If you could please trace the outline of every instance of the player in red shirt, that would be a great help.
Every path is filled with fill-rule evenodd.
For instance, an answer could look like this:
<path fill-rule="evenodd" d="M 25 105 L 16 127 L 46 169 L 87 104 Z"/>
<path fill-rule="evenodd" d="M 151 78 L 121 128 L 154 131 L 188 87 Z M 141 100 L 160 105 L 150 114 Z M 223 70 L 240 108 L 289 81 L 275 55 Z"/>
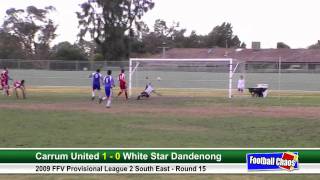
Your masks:
<path fill-rule="evenodd" d="M 4 84 L 5 80 L 4 77 L 5 79 L 4 74 L 5 73 L 1 72 L 0 77 L 0 81 L 1 89 L 0 90 L 3 90 L 4 88 Z"/>
<path fill-rule="evenodd" d="M 22 81 L 14 81 L 14 85 L 13 83 L 15 93 L 17 98 L 18 100 L 19 98 L 18 88 L 19 90 L 20 88 L 22 95 L 23 99 L 26 99 L 25 84 L 25 80 L 20 80 Z"/>
<path fill-rule="evenodd" d="M 119 75 L 118 79 L 120 84 L 120 92 L 118 94 L 119 97 L 124 91 L 126 98 L 127 101 L 128 99 L 128 95 L 127 90 L 125 76 L 125 72 L 124 74 L 125 70 L 123 69 L 122 69 L 120 74 Z"/>
<path fill-rule="evenodd" d="M 10 89 L 9 84 L 8 82 L 10 78 L 9 77 L 9 73 L 7 68 L 5 67 L 3 72 L 2 72 L 0 76 L 2 89 L 4 93 L 4 95 L 8 96 L 10 95 L 9 92 L 9 87 Z"/>

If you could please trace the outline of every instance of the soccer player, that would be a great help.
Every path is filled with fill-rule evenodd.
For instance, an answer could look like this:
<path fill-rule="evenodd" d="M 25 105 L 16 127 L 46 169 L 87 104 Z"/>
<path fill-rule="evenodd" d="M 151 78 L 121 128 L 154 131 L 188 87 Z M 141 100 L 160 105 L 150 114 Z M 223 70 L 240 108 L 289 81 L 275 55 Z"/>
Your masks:
<path fill-rule="evenodd" d="M 238 87 L 238 92 L 242 94 L 244 91 L 245 85 L 245 81 L 243 75 L 241 75 L 239 81 L 238 79 L 237 89 Z"/>
<path fill-rule="evenodd" d="M 124 91 L 125 95 L 127 101 L 128 99 L 128 95 L 127 90 L 125 76 L 125 72 L 124 74 L 125 70 L 123 69 L 121 69 L 121 73 L 120 73 L 118 78 L 120 85 L 119 83 L 120 87 L 120 92 L 118 94 L 118 98 Z"/>
<path fill-rule="evenodd" d="M 107 71 L 107 76 L 104 77 L 103 83 L 105 87 L 105 93 L 106 97 L 102 99 L 105 100 L 106 100 L 106 107 L 109 108 L 111 107 L 112 93 L 112 89 L 115 85 L 114 84 L 114 80 L 111 74 L 112 74 L 112 71 L 110 70 Z"/>
<path fill-rule="evenodd" d="M 22 98 L 25 99 L 26 99 L 25 84 L 25 80 L 20 80 L 22 81 L 14 81 L 14 85 L 13 83 L 15 94 L 16 94 L 16 98 L 19 99 L 19 94 L 18 90 L 19 88 L 22 94 Z"/>
<path fill-rule="evenodd" d="M 4 82 L 3 78 L 4 74 L 5 73 L 1 72 L 0 77 L 0 86 L 1 86 L 0 90 L 3 90 L 4 89 L 3 85 L 4 87 Z"/>
<path fill-rule="evenodd" d="M 4 95 L 9 96 L 10 96 L 9 91 L 9 82 L 8 84 L 9 79 L 12 79 L 9 76 L 9 72 L 7 68 L 5 66 L 4 69 L 0 76 L 1 81 L 1 85 L 3 90 Z"/>
<path fill-rule="evenodd" d="M 9 74 L 8 68 L 6 67 L 4 67 L 3 73 Z"/>
<path fill-rule="evenodd" d="M 137 100 L 139 100 L 143 97 L 149 98 L 151 95 L 153 93 L 158 94 L 156 95 L 161 96 L 161 94 L 157 93 L 153 87 L 151 82 L 149 80 L 147 83 L 144 91 L 140 93 L 140 94 L 137 98 Z M 146 77 L 146 81 L 147 80 L 150 78 Z"/>
<path fill-rule="evenodd" d="M 92 78 L 92 95 L 91 100 L 93 101 L 95 98 L 95 91 L 98 91 L 99 95 L 99 103 L 103 102 L 102 101 L 102 96 L 101 89 L 100 84 L 101 86 L 101 82 L 103 79 L 101 72 L 100 74 L 100 69 L 97 69 L 96 72 L 95 72 L 90 75 L 89 74 L 89 78 Z"/>

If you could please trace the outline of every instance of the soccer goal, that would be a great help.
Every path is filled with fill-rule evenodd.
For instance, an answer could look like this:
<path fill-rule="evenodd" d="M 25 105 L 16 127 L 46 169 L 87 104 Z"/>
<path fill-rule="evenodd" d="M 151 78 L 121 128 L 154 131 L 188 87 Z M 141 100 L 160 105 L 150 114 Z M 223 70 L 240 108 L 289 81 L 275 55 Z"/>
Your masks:
<path fill-rule="evenodd" d="M 133 89 L 138 88 L 142 89 L 145 85 L 147 81 L 151 81 L 157 88 L 188 89 L 205 89 L 209 91 L 212 90 L 225 90 L 227 97 L 232 98 L 232 90 L 235 85 L 233 80 L 235 72 L 236 72 L 240 63 L 237 60 L 229 58 L 217 59 L 153 59 L 135 58 L 131 58 L 129 64 L 129 96 L 133 96 Z"/>

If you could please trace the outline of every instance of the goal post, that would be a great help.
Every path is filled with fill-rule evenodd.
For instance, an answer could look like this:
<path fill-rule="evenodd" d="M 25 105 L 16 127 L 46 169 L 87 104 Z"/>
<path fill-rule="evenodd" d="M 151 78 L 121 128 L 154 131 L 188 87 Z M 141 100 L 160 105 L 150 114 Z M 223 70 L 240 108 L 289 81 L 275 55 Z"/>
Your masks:
<path fill-rule="evenodd" d="M 175 71 L 174 67 L 175 68 L 180 70 L 180 72 L 182 68 L 185 71 L 190 70 L 196 72 L 200 69 L 210 73 L 216 71 L 213 69 L 218 69 L 217 67 L 224 67 L 219 69 L 219 73 L 220 72 L 228 73 L 228 75 L 225 86 L 228 90 L 228 98 L 232 98 L 233 76 L 237 69 L 239 62 L 234 59 L 230 58 L 208 59 L 172 59 L 138 58 L 130 58 L 129 63 L 129 85 L 128 89 L 130 98 L 132 96 L 133 82 L 133 77 L 136 72 L 140 69 L 144 68 L 150 71 L 154 69 L 162 69 L 161 72 L 170 69 L 171 71 Z"/>

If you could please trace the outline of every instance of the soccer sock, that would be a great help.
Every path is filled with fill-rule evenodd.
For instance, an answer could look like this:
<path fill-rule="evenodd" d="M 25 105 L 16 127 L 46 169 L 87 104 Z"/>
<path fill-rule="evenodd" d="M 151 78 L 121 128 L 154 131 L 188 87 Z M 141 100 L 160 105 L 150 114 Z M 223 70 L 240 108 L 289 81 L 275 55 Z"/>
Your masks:
<path fill-rule="evenodd" d="M 125 92 L 126 99 L 128 99 L 128 94 L 129 93 Z"/>
<path fill-rule="evenodd" d="M 102 93 L 103 92 L 99 91 L 99 99 L 102 99 Z"/>
<path fill-rule="evenodd" d="M 92 97 L 95 97 L 95 91 L 93 89 L 92 93 Z"/>
<path fill-rule="evenodd" d="M 111 99 L 108 99 L 107 101 L 107 105 L 105 106 L 110 107 L 111 105 Z"/>
<path fill-rule="evenodd" d="M 5 92 L 5 93 L 8 97 L 10 95 L 9 92 L 9 88 L 6 87 Z"/>
<path fill-rule="evenodd" d="M 24 90 L 22 90 L 22 93 L 23 99 L 26 99 L 26 95 Z"/>
<path fill-rule="evenodd" d="M 119 97 L 122 93 L 122 92 L 121 90 L 118 94 Z"/>

